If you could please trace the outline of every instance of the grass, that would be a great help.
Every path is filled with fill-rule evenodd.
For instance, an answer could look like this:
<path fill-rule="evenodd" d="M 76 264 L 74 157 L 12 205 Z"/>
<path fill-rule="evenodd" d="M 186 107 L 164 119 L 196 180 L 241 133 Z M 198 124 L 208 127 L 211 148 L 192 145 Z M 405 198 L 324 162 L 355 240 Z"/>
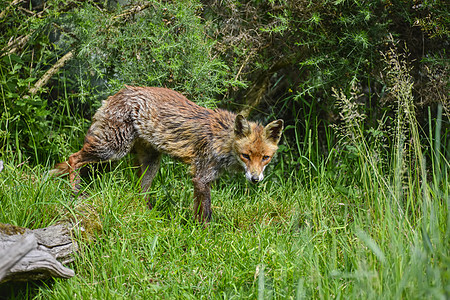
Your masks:
<path fill-rule="evenodd" d="M 423 193 L 416 193 L 418 210 L 413 215 L 404 210 L 400 214 L 397 203 L 385 193 L 368 191 L 357 187 L 350 187 L 344 192 L 335 188 L 329 177 L 320 173 L 306 181 L 300 176 L 282 178 L 272 175 L 259 186 L 249 185 L 241 177 L 226 176 L 215 184 L 213 191 L 213 219 L 207 229 L 193 222 L 191 207 L 192 188 L 185 166 L 166 160 L 160 173 L 155 180 L 151 193 L 157 204 L 153 210 L 148 210 L 137 188 L 137 179 L 127 161 L 119 164 L 113 171 L 93 180 L 86 188 L 90 196 L 84 199 L 71 197 L 67 181 L 55 178 L 46 178 L 44 167 L 15 166 L 13 162 L 8 162 L 0 176 L 1 191 L 0 222 L 33 228 L 44 227 L 62 220 L 73 220 L 85 228 L 77 236 L 80 247 L 75 262 L 70 265 L 78 274 L 71 279 L 29 283 L 20 285 L 4 284 L 0 289 L 14 299 L 55 299 L 70 298 L 93 299 L 152 298 L 301 299 L 317 298 L 394 299 L 445 299 L 450 293 L 449 277 L 448 206 L 449 193 L 447 184 L 439 191 L 425 184 Z M 429 199 L 421 199 L 427 192 Z M 439 175 L 448 179 L 448 173 Z"/>
<path fill-rule="evenodd" d="M 428 129 L 418 127 L 412 101 L 412 84 L 402 85 L 398 80 L 408 83 L 409 78 L 400 76 L 409 72 L 395 62 L 390 67 L 391 93 L 395 96 L 397 111 L 390 130 L 383 126 L 368 132 L 363 130 L 364 116 L 351 104 L 359 101 L 335 91 L 344 123 L 338 129 L 340 143 L 331 145 L 331 135 L 326 137 L 328 154 L 319 153 L 317 124 L 306 122 L 306 136 L 291 146 L 286 139 L 277 161 L 266 170 L 266 179 L 257 186 L 247 183 L 241 174 L 224 176 L 214 184 L 212 193 L 213 219 L 207 228 L 193 221 L 192 206 L 193 188 L 184 165 L 165 159 L 149 193 L 156 204 L 153 210 L 148 210 L 138 187 L 139 183 L 130 160 L 121 161 L 111 172 L 95 177 L 84 185 L 88 198 L 73 198 L 66 179 L 46 177 L 49 166 L 30 166 L 19 158 L 3 158 L 6 167 L 0 174 L 0 222 L 31 228 L 45 227 L 61 221 L 69 221 L 77 225 L 76 238 L 80 247 L 71 266 L 77 275 L 67 280 L 58 279 L 18 284 L 7 283 L 0 286 L 0 294 L 12 299 L 324 299 L 450 299 L 450 200 L 449 131 L 440 108 L 435 117 L 430 110 Z M 386 149 L 384 145 L 393 145 L 393 149 Z"/>

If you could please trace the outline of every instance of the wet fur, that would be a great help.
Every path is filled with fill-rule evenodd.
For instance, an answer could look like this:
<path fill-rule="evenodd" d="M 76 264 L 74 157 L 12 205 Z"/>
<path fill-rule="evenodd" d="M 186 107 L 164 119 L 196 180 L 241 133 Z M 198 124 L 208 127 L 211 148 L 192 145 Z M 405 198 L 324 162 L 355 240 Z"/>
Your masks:
<path fill-rule="evenodd" d="M 57 164 L 51 173 L 57 175 L 68 174 L 74 191 L 78 193 L 80 180 L 77 170 L 88 163 L 118 160 L 130 152 L 135 152 L 142 176 L 141 186 L 144 193 L 148 190 L 154 177 L 158 171 L 162 153 L 168 154 L 190 165 L 194 186 L 194 211 L 199 221 L 208 221 L 211 216 L 210 183 L 218 177 L 221 170 L 248 168 L 239 156 L 245 147 L 250 148 L 244 151 L 252 151 L 261 157 L 266 151 L 271 158 L 276 150 L 283 126 L 282 120 L 273 121 L 265 128 L 259 124 L 247 121 L 243 117 L 221 109 L 212 110 L 199 106 L 177 92 L 164 88 L 128 87 L 105 100 L 94 116 L 90 127 L 86 135 L 82 149 L 69 157 L 68 161 Z"/>

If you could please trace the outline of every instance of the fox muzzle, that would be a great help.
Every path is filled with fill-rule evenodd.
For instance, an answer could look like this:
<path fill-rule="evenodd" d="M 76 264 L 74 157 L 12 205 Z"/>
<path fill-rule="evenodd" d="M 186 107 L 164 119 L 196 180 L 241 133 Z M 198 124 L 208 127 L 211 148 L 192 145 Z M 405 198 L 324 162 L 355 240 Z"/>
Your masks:
<path fill-rule="evenodd" d="M 255 184 L 263 180 L 264 176 L 263 173 L 258 174 L 254 173 L 246 172 L 246 175 L 245 173 L 247 180 Z"/>

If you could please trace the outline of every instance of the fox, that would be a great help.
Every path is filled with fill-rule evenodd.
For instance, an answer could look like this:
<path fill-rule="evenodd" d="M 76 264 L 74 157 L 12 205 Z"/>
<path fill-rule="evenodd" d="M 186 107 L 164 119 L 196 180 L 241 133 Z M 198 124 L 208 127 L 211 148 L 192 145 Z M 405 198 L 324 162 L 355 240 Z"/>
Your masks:
<path fill-rule="evenodd" d="M 263 172 L 277 151 L 284 124 L 282 119 L 272 121 L 264 127 L 259 123 L 248 121 L 243 115 L 220 109 L 211 109 L 200 106 L 189 100 L 180 93 L 170 89 L 158 87 L 142 87 L 125 85 L 123 89 L 104 100 L 92 118 L 92 122 L 85 136 L 81 150 L 69 156 L 67 161 L 59 163 L 50 171 L 51 175 L 67 175 L 74 194 L 78 194 L 80 190 L 80 168 L 88 164 L 119 160 L 129 153 L 135 153 L 141 185 L 141 191 L 144 195 L 149 189 L 159 169 L 162 155 L 166 154 L 189 165 L 194 189 L 194 203 L 193 207 L 195 219 L 202 223 L 208 223 L 211 219 L 211 184 L 225 170 L 243 170 L 247 180 L 253 183 L 261 182 L 264 177 Z M 153 208 L 148 200 L 149 209 Z"/>

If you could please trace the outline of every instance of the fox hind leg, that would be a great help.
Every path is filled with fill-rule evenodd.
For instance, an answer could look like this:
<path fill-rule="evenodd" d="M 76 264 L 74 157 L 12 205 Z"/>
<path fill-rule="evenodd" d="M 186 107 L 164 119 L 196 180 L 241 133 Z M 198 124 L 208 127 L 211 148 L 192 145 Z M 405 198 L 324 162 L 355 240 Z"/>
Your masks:
<path fill-rule="evenodd" d="M 141 189 L 144 194 L 148 191 L 151 185 L 154 178 L 159 170 L 161 158 L 161 153 L 155 149 L 149 144 L 141 140 L 137 140 L 134 146 L 134 151 L 137 157 L 137 162 L 140 167 L 138 175 L 141 179 Z M 145 198 L 147 201 L 147 205 L 151 210 L 153 207 L 150 197 L 146 194 Z"/>
<path fill-rule="evenodd" d="M 71 155 L 67 162 L 69 169 L 69 180 L 75 193 L 79 192 L 81 179 L 77 171 L 80 168 L 89 163 L 103 162 L 113 160 L 118 160 L 127 154 L 131 149 L 135 136 L 132 126 L 125 124 L 119 124 L 120 126 L 114 128 L 105 126 L 101 131 L 96 130 L 95 122 L 89 130 L 85 138 L 84 144 L 81 150 Z"/>

